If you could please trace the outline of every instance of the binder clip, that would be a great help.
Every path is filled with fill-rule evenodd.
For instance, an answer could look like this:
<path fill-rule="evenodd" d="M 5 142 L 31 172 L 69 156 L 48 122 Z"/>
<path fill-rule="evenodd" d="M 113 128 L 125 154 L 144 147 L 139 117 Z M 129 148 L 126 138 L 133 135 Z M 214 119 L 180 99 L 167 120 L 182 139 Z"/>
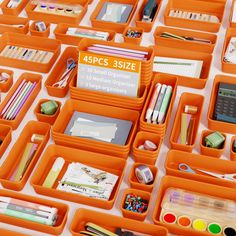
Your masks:
<path fill-rule="evenodd" d="M 145 22 L 152 22 L 154 17 L 157 10 L 158 5 L 156 1 L 157 0 L 148 0 L 148 1 L 144 8 L 143 13 L 142 21 Z"/>

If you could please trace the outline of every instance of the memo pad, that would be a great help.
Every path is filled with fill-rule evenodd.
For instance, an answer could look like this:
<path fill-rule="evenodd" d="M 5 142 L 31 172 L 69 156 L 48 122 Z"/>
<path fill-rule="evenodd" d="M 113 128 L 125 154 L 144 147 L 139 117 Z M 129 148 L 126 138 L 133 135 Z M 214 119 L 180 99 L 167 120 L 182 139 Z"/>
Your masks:
<path fill-rule="evenodd" d="M 118 119 L 102 116 L 86 113 L 80 112 L 75 111 L 71 118 L 71 119 L 66 128 L 64 132 L 66 134 L 72 136 L 78 136 L 82 138 L 85 138 L 101 141 L 109 142 L 115 144 L 121 145 L 125 145 L 132 127 L 132 122 L 130 121 Z M 115 130 L 116 131 L 112 130 L 110 131 L 113 132 L 114 136 L 108 136 L 103 138 L 91 138 L 88 134 L 86 138 L 85 135 L 86 137 L 86 134 L 82 136 L 76 135 L 72 132 L 76 125 L 80 123 L 80 124 L 85 125 L 86 121 L 90 121 L 92 123 L 90 127 L 90 128 L 87 129 L 88 126 L 82 126 L 86 129 L 83 130 L 84 133 L 94 131 L 93 127 L 97 127 L 97 132 L 99 132 L 102 125 L 105 130 L 104 126 L 108 126 L 110 130 L 113 126 Z"/>

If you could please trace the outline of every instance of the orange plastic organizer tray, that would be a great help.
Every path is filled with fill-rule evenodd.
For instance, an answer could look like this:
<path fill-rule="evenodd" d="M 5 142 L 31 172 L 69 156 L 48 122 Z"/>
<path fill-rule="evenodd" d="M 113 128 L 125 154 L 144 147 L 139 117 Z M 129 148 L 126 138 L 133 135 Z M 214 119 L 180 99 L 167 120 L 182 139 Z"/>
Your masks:
<path fill-rule="evenodd" d="M 1 214 L 0 215 L 0 221 L 4 223 L 10 224 L 21 227 L 46 233 L 46 234 L 59 235 L 61 234 L 63 230 L 66 223 L 69 209 L 69 207 L 65 204 L 54 201 L 39 198 L 28 195 L 18 193 L 10 191 L 4 190 L 0 190 L 0 196 L 8 197 L 30 202 L 39 204 L 44 205 L 49 207 L 53 207 L 58 209 L 58 218 L 55 226 L 51 226 L 42 224 L 39 223 L 13 217 Z M 5 235 L 3 236 L 7 236 L 9 235 Z"/>
<path fill-rule="evenodd" d="M 58 24 L 54 31 L 54 32 L 56 39 L 61 40 L 63 44 L 68 44 L 72 45 L 77 46 L 79 42 L 84 38 L 82 37 L 67 35 L 66 33 L 68 29 L 68 28 L 73 27 L 71 28 L 76 28 L 84 30 L 90 30 L 104 32 L 108 32 L 109 34 L 108 40 L 106 41 L 114 41 L 116 32 L 112 30 L 106 30 L 103 28 L 98 28 L 92 27 L 94 28 L 83 26 L 78 26 L 70 24 L 63 23 L 59 23 L 61 24 Z"/>
<path fill-rule="evenodd" d="M 80 1 L 74 0 L 64 0 L 60 3 L 68 4 L 73 6 L 73 4 L 78 4 L 82 6 L 82 11 L 76 16 L 63 15 L 46 13 L 43 10 L 42 12 L 34 11 L 34 10 L 36 7 L 36 5 L 31 2 L 26 6 L 25 10 L 30 20 L 42 20 L 42 19 L 48 22 L 56 24 L 61 23 L 67 23 L 71 24 L 78 25 L 83 18 L 87 11 L 88 5 L 88 1 L 86 0 L 78 0 Z"/>
<path fill-rule="evenodd" d="M 217 39 L 217 35 L 208 33 L 195 31 L 166 27 L 158 26 L 155 31 L 154 34 L 155 44 L 158 45 L 166 47 L 183 48 L 186 50 L 199 51 L 199 52 L 212 53 L 215 47 Z M 183 40 L 173 39 L 161 37 L 160 36 L 160 35 L 165 32 L 166 32 L 180 36 L 184 36 L 194 38 L 209 40 L 212 42 L 210 43 L 202 43 L 189 40 Z"/>
<path fill-rule="evenodd" d="M 7 236 L 28 236 L 30 235 L 23 234 L 16 232 L 11 231 L 1 228 L 0 229 L 0 235 Z"/>
<path fill-rule="evenodd" d="M 202 194 L 231 200 L 235 201 L 236 197 L 236 189 L 229 188 L 196 181 L 175 177 L 169 176 L 165 176 L 162 180 L 156 203 L 156 205 L 153 216 L 154 223 L 163 226 L 167 228 L 171 234 L 181 235 L 196 236 L 209 236 L 210 234 L 206 231 L 204 232 L 196 231 L 192 229 L 185 227 L 180 227 L 176 224 L 168 224 L 160 222 L 159 218 L 161 210 L 161 203 L 166 190 L 169 188 L 178 188 L 189 191 Z"/>
<path fill-rule="evenodd" d="M 221 75 L 216 75 L 212 88 L 212 90 L 208 111 L 207 117 L 208 119 L 208 128 L 212 130 L 215 130 L 223 132 L 228 133 L 236 134 L 236 124 L 220 121 L 215 120 L 214 117 L 214 109 L 216 101 L 218 91 L 219 83 L 221 82 L 231 84 L 236 84 L 236 78 L 234 77 L 227 76 Z"/>
<path fill-rule="evenodd" d="M 4 15 L 19 15 L 23 9 L 24 9 L 27 4 L 28 4 L 29 0 L 22 0 L 16 8 L 8 8 L 7 6 L 10 1 L 11 0 L 5 0 L 1 3 L 0 8 L 1 8 Z M 8 16 L 7 17 L 8 19 Z"/>
<path fill-rule="evenodd" d="M 37 31 L 35 27 L 36 23 L 36 21 L 31 24 L 29 30 L 30 28 L 30 32 L 32 36 L 47 37 L 45 38 L 49 37 L 50 33 L 50 23 L 45 22 L 46 28 L 46 30 L 44 31 Z"/>
<path fill-rule="evenodd" d="M 13 190 L 19 191 L 23 189 L 36 164 L 40 156 L 43 151 L 45 146 L 49 139 L 50 133 L 50 125 L 40 122 L 33 121 L 29 121 L 24 128 L 21 134 L 16 142 L 12 148 L 10 152 L 0 169 L 0 181 L 3 187 Z M 39 145 L 36 151 L 21 180 L 16 182 L 10 178 L 14 173 L 19 165 L 21 158 L 27 143 L 31 141 L 31 135 L 36 134 L 44 135 L 44 139 Z"/>
<path fill-rule="evenodd" d="M 188 28 L 196 30 L 212 32 L 218 32 L 221 25 L 221 22 L 223 17 L 225 5 L 225 2 L 200 1 L 190 0 L 184 0 L 186 1 L 178 0 L 170 0 L 167 5 L 164 15 L 164 20 L 165 24 L 169 26 L 173 26 L 181 28 Z M 171 9 L 176 10 L 182 10 L 184 11 L 198 13 L 214 15 L 218 17 L 220 21 L 220 23 L 216 23 L 200 21 L 196 20 L 191 20 L 180 18 L 173 17 L 169 16 L 169 13 Z"/>
<path fill-rule="evenodd" d="M 12 129 L 11 127 L 6 125 L 0 124 L 0 137 L 2 141 L 1 145 L 0 146 L 0 158 L 1 158 L 11 141 L 12 139 Z"/>
<path fill-rule="evenodd" d="M 197 133 L 198 135 L 198 130 L 201 118 L 203 105 L 204 101 L 204 96 L 196 94 L 188 93 L 182 93 L 177 110 L 176 114 L 175 115 L 175 119 L 171 133 L 170 140 L 171 148 L 174 149 L 190 152 L 192 151 L 196 143 Z M 184 114 L 184 109 L 186 105 L 194 106 L 197 107 L 197 114 L 191 116 L 196 119 L 194 121 L 192 140 L 192 143 L 188 145 L 184 144 L 180 144 L 178 141 L 180 136 L 181 126 L 181 116 L 183 112 Z"/>
<path fill-rule="evenodd" d="M 137 12 L 134 18 L 135 22 L 137 27 L 143 28 L 145 32 L 149 32 L 151 31 L 158 14 L 161 7 L 162 1 L 163 0 L 156 0 L 156 1 L 158 5 L 157 4 L 157 9 L 152 21 L 150 22 L 144 22 L 142 21 L 143 11 L 148 1 L 149 0 L 143 0 L 143 2 L 141 6 Z"/>
<path fill-rule="evenodd" d="M 134 5 L 133 6 L 133 8 L 128 18 L 127 22 L 123 23 L 118 23 L 105 21 L 96 19 L 102 9 L 103 5 L 107 2 L 117 3 L 122 4 L 124 4 L 124 1 L 122 0 L 108 0 L 110 1 L 104 0 L 99 0 L 99 1 L 94 11 L 90 17 L 91 22 L 93 27 L 96 27 L 106 29 L 114 30 L 118 33 L 122 33 L 124 30 L 130 23 L 138 4 L 138 1 L 136 0 L 126 0 L 125 3 L 126 4 Z"/>
<path fill-rule="evenodd" d="M 98 225 L 105 228 L 110 231 L 115 232 L 116 228 L 120 228 L 124 229 L 128 231 L 132 231 L 140 233 L 140 235 L 145 234 L 163 236 L 167 236 L 168 234 L 166 228 L 159 226 L 151 224 L 144 223 L 130 219 L 126 219 L 122 217 L 117 216 L 98 212 L 90 210 L 79 208 L 81 209 L 77 210 L 75 214 L 72 222 L 70 228 L 70 230 L 73 236 L 75 236 L 79 235 L 79 232 L 85 230 L 85 225 L 90 222 Z"/>
<path fill-rule="evenodd" d="M 13 83 L 13 76 L 14 72 L 11 70 L 1 69 L 0 67 L 0 74 L 4 73 L 8 73 L 6 74 L 10 75 L 10 77 L 7 81 L 3 82 L 0 83 L 0 91 L 3 92 L 8 92 L 11 87 Z"/>
<path fill-rule="evenodd" d="M 126 161 L 122 159 L 109 156 L 92 152 L 84 151 L 78 149 L 74 149 L 56 145 L 50 145 L 46 150 L 31 180 L 31 184 L 34 188 L 37 193 L 52 197 L 58 198 L 92 206 L 107 209 L 111 209 L 113 206 L 117 196 L 123 178 Z M 71 162 L 77 162 L 96 168 L 100 169 L 119 176 L 117 183 L 114 188 L 109 200 L 104 200 L 92 198 L 78 194 L 71 193 L 62 191 L 56 189 L 58 181 L 62 178 L 68 166 Z M 63 168 L 57 180 L 52 188 L 47 188 L 42 186 L 45 179 L 51 169 L 53 164 L 57 157 L 62 157 L 66 160 Z"/>
<path fill-rule="evenodd" d="M 38 72 L 44 73 L 48 73 L 52 67 L 54 63 L 60 54 L 61 47 L 61 43 L 59 40 L 44 38 L 43 41 L 41 37 L 25 35 L 14 33 L 4 33 L 0 40 L 0 51 L 2 51 L 7 45 L 11 45 L 15 46 L 28 48 L 32 49 L 48 51 L 48 52 L 52 52 L 54 54 L 48 63 L 46 64 L 36 62 L 32 62 L 24 60 L 4 57 L 0 55 L 0 64 L 3 66 L 9 66 L 25 70 L 32 70 Z"/>
<path fill-rule="evenodd" d="M 16 33 L 27 34 L 29 30 L 29 20 L 25 18 L 14 16 L 9 15 L 9 16 L 4 15 L 0 15 L 0 33 L 2 34 L 6 32 L 14 32 Z M 14 25 L 15 24 L 21 24 L 25 26 L 18 28 L 20 27 L 14 27 L 10 25 Z"/>
<path fill-rule="evenodd" d="M 226 173 L 236 173 L 236 162 L 231 162 L 227 160 L 219 159 L 212 157 L 201 155 L 200 154 L 186 153 L 182 151 L 174 150 L 170 150 L 167 154 L 165 165 L 166 170 L 166 174 L 187 179 L 191 179 L 196 181 L 203 182 L 216 185 L 232 188 L 236 188 L 236 183 L 232 181 L 229 181 L 211 176 L 203 173 L 196 169 L 204 170 L 212 172 L 225 174 Z M 197 173 L 192 173 L 180 171 L 178 167 L 182 163 L 186 164 Z"/>
<path fill-rule="evenodd" d="M 236 140 L 236 136 L 234 136 L 231 138 L 230 151 L 230 157 L 231 161 L 236 161 L 236 153 L 233 149 L 234 141 Z"/>
<path fill-rule="evenodd" d="M 228 28 L 226 31 L 224 43 L 222 51 L 221 59 L 222 67 L 222 71 L 228 73 L 236 74 L 236 64 L 230 63 L 225 62 L 224 60 L 224 56 L 227 48 L 229 44 L 230 40 L 232 37 L 236 37 L 236 29 L 234 28 Z"/>
<path fill-rule="evenodd" d="M 2 118 L 0 118 L 0 123 L 3 124 L 8 125 L 12 127 L 12 129 L 17 129 L 17 128 L 23 119 L 30 107 L 33 102 L 37 96 L 41 89 L 41 84 L 42 76 L 38 74 L 27 73 L 23 73 L 16 82 L 13 87 L 12 87 L 2 103 L 0 105 L 0 112 L 1 114 L 3 110 L 8 102 L 11 98 L 13 94 L 14 94 L 18 87 L 24 79 L 27 81 L 36 82 L 36 85 L 34 89 L 30 95 L 27 100 L 22 107 L 20 111 L 14 120 L 6 120 Z"/>
<path fill-rule="evenodd" d="M 167 128 L 171 113 L 174 102 L 176 96 L 177 86 L 177 78 L 178 77 L 169 75 L 161 74 L 156 74 L 153 79 L 148 95 L 140 118 L 140 129 L 143 131 L 152 132 L 158 134 L 162 137 L 164 137 Z M 155 124 L 146 122 L 145 118 L 146 114 L 155 86 L 158 83 L 169 85 L 173 86 L 172 87 L 172 95 L 168 109 L 166 115 L 165 120 L 163 124 Z"/>
<path fill-rule="evenodd" d="M 69 77 L 67 85 L 64 87 L 54 87 L 53 84 L 57 82 L 59 82 L 58 81 L 66 69 L 67 67 L 67 60 L 72 58 L 73 60 L 77 61 L 78 57 L 78 53 L 75 47 L 67 47 L 64 51 L 62 55 L 60 57 L 53 69 L 50 73 L 46 81 L 45 82 L 45 86 L 49 95 L 62 98 L 65 97 L 69 89 L 69 84 L 72 79 L 76 75 L 77 69 L 76 67 Z"/>
<path fill-rule="evenodd" d="M 148 52 L 148 57 L 146 61 L 142 61 L 141 64 L 141 85 L 149 85 L 151 81 L 152 74 L 153 62 L 154 56 L 153 47 L 145 47 L 137 45 L 125 43 L 108 42 L 99 40 L 89 39 L 82 39 L 79 44 L 78 50 L 81 51 L 87 51 L 87 48 L 92 45 L 94 44 L 98 44 L 102 45 L 111 46 L 115 47 L 141 51 Z"/>
<path fill-rule="evenodd" d="M 62 109 L 52 129 L 52 135 L 54 140 L 56 144 L 82 149 L 95 152 L 103 153 L 109 155 L 116 156 L 122 158 L 127 158 L 130 151 L 131 145 L 135 136 L 138 124 L 139 112 L 110 106 L 76 100 L 69 99 L 65 104 Z M 129 136 L 125 145 L 119 145 L 111 143 L 88 139 L 79 137 L 75 137 L 64 134 L 64 131 L 68 124 L 74 111 L 82 112 L 114 118 L 131 121 L 133 124 L 129 134 Z"/>
<path fill-rule="evenodd" d="M 203 64 L 201 73 L 199 78 L 195 78 L 186 76 L 176 75 L 177 78 L 178 76 L 178 85 L 194 88 L 198 89 L 202 89 L 205 87 L 207 80 L 208 79 L 212 61 L 212 56 L 210 53 L 206 53 L 198 52 L 194 51 L 184 50 L 180 48 L 171 48 L 171 51 L 169 47 L 156 46 L 154 50 L 154 55 L 156 56 L 177 58 L 195 60 L 199 60 L 203 61 Z"/>

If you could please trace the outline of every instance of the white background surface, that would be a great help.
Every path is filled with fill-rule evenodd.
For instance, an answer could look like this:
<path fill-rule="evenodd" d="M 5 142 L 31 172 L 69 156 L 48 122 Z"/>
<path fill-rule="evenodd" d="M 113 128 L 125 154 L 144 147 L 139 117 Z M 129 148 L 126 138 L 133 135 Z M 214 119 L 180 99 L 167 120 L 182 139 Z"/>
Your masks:
<path fill-rule="evenodd" d="M 198 133 L 198 137 L 196 142 L 196 146 L 193 153 L 199 153 L 199 141 L 202 130 L 207 129 L 207 113 L 213 80 L 216 74 L 223 74 L 221 71 L 221 53 L 226 29 L 229 25 L 230 8 L 233 0 L 228 0 L 226 6 L 222 25 L 218 34 L 218 39 L 214 54 L 210 75 L 207 83 L 205 89 L 201 90 L 193 89 L 185 87 L 178 87 L 178 90 L 171 116 L 171 119 L 169 123 L 167 133 L 156 164 L 159 170 L 159 175 L 158 182 L 153 191 L 150 209 L 146 222 L 152 222 L 152 217 L 160 181 L 161 177 L 165 174 L 164 168 L 163 168 L 166 155 L 169 149 L 169 139 L 180 95 L 184 92 L 190 92 L 204 95 L 205 99 L 203 112 L 201 122 Z M 131 157 L 128 158 L 125 175 L 118 197 L 112 210 L 109 211 L 65 201 L 59 199 L 49 198 L 48 199 L 61 202 L 68 204 L 70 208 L 69 215 L 64 231 L 61 235 L 66 236 L 70 235 L 69 228 L 75 212 L 78 208 L 85 208 L 112 214 L 121 215 L 121 212 L 119 208 L 122 195 L 125 188 L 129 187 L 128 178 L 129 172 L 133 161 Z M 35 100 L 30 109 L 24 118 L 17 130 L 13 132 L 12 142 L 10 144 L 4 155 L 0 160 L 0 165 L 7 158 L 8 154 L 18 137 L 26 123 L 30 120 L 36 120 L 33 111 L 40 98 L 53 98 L 48 95 L 44 85 L 44 83 L 48 75 L 43 74 L 42 89 L 38 96 Z M 142 44 L 144 46 L 154 45 L 153 33 L 157 25 L 158 26 L 163 25 L 163 15 L 168 0 L 164 0 L 154 26 L 151 33 L 144 33 Z M 0 223 L 0 228 L 10 229 L 14 231 L 36 236 L 45 236 L 46 234 L 39 232 L 13 226 L 6 224 Z M 80 25 L 90 25 L 89 17 L 97 5 L 98 0 L 94 0 L 93 3 L 89 6 L 88 11 Z M 25 188 L 20 192 L 31 195 L 33 199 L 36 196 L 42 198 L 48 198 L 45 196 L 37 195 L 28 181 Z M 230 144 L 231 135 L 227 134 L 227 141 L 226 150 L 222 158 L 227 159 L 229 158 Z M 14 69 L 14 80 L 15 82 L 24 71 L 16 69 Z M 123 40 L 120 34 L 116 34 L 116 41 L 120 42 Z M 64 101 L 69 97 L 69 93 L 65 99 L 54 98 L 55 100 L 59 100 L 64 103 Z M 62 52 L 68 46 L 62 45 Z M 54 38 L 53 31 L 52 29 L 50 38 Z M 21 16 L 26 17 L 26 13 L 22 12 Z M 53 143 L 52 139 L 49 140 L 48 145 Z M 137 9 L 138 10 L 142 2 L 143 1 L 139 1 L 139 5 Z M 2 94 L 2 101 L 5 96 L 5 94 Z M 130 25 L 134 25 L 133 20 Z M 52 25 L 53 30 L 56 25 Z M 42 158 L 43 152 L 41 156 Z"/>

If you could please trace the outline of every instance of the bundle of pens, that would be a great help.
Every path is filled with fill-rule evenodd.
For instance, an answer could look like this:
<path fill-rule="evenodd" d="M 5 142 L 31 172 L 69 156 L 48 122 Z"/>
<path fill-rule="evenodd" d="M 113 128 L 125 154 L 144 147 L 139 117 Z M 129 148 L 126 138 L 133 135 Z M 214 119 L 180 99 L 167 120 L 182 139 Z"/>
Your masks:
<path fill-rule="evenodd" d="M 26 102 L 27 102 L 27 100 L 30 96 L 34 89 L 37 83 L 35 82 L 27 81 L 24 79 L 20 84 L 19 86 L 13 94 L 6 105 L 2 111 L 0 116 L 2 119 L 9 120 L 14 120 L 17 116 Z"/>
<path fill-rule="evenodd" d="M 166 114 L 167 113 L 171 98 L 172 94 L 172 86 L 158 83 L 156 85 L 154 90 L 146 113 L 146 117 L 145 117 L 147 122 L 151 123 L 151 122 L 155 124 L 159 123 L 160 124 L 164 123 Z"/>
<path fill-rule="evenodd" d="M 46 225 L 53 226 L 55 225 L 58 217 L 58 209 L 35 203 L 13 198 L 2 196 L 0 196 L 0 214 L 17 218 L 42 224 Z"/>
<path fill-rule="evenodd" d="M 193 141 L 193 135 L 195 119 L 194 115 L 196 115 L 198 111 L 198 107 L 194 106 L 185 105 L 184 110 L 181 115 L 181 121 L 180 136 L 178 141 L 180 144 L 187 145 L 191 145 Z"/>

